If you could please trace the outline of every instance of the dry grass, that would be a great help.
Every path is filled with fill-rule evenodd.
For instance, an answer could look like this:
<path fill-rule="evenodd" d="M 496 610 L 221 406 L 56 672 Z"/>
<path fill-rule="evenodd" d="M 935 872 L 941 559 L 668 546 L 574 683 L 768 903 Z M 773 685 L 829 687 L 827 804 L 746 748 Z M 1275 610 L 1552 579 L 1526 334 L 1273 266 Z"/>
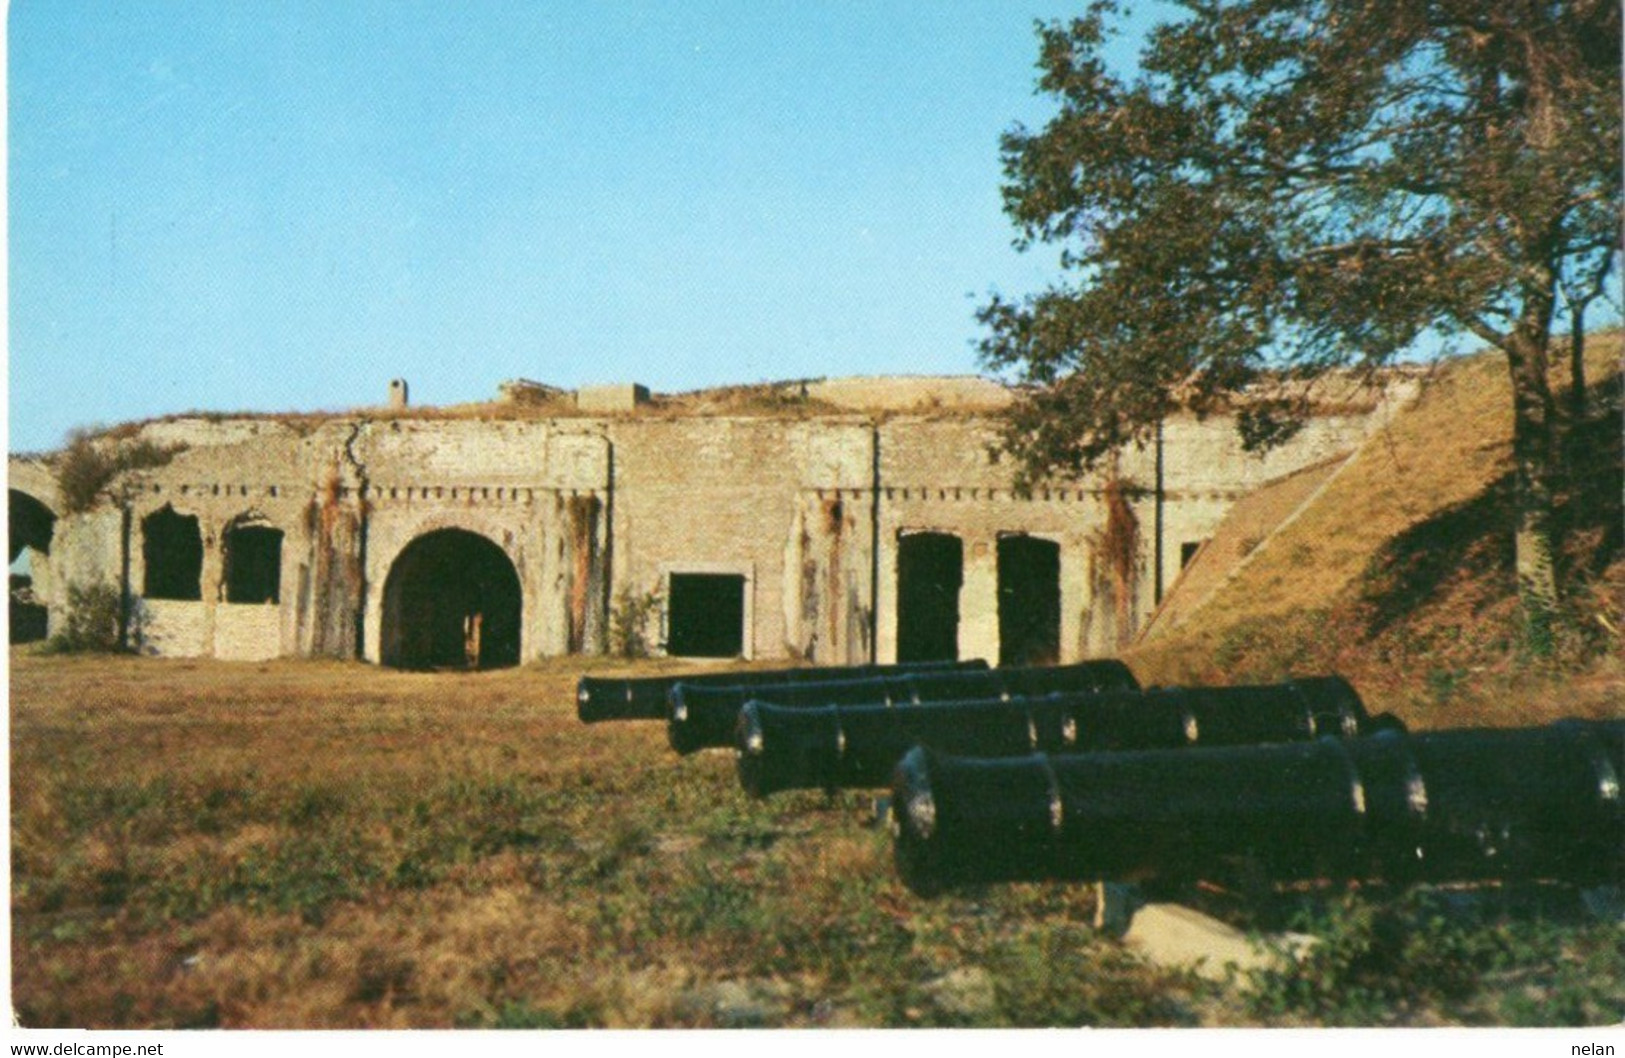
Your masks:
<path fill-rule="evenodd" d="M 412 675 L 324 661 L 251 665 L 112 657 L 44 657 L 12 651 L 13 1000 L 24 1024 L 111 1026 L 556 1026 L 1191 1023 L 1197 984 L 1147 968 L 1085 928 L 1092 900 L 1086 887 L 1016 886 L 926 904 L 894 880 L 887 837 L 866 797 L 806 795 L 752 803 L 739 790 L 728 754 L 675 758 L 658 724 L 579 725 L 572 706 L 575 664 L 460 676 Z M 941 996 L 941 979 L 958 968 L 998 967 L 1062 936 L 1073 948 L 1057 972 L 1064 987 L 1042 1003 L 1008 989 L 970 1012 Z"/>
<path fill-rule="evenodd" d="M 1613 926 L 1474 934 L 1503 969 L 1460 993 L 1434 994 L 1394 969 L 1405 990 L 1358 991 L 1358 1005 L 1340 1004 L 1338 980 L 1273 983 L 1267 1006 L 1231 988 L 1151 966 L 1091 929 L 1092 889 L 1073 885 L 1002 885 L 923 902 L 898 884 L 868 796 L 800 794 L 754 803 L 740 793 L 728 754 L 671 755 L 659 724 L 579 725 L 572 710 L 573 664 L 470 675 L 402 674 L 355 664 L 286 661 L 261 665 L 87 656 L 43 656 L 12 650 L 13 1004 L 24 1025 L 94 1027 L 1184 1025 L 1283 1023 L 1596 1023 L 1625 998 Z M 1559 962 L 1568 976 L 1551 1003 L 1526 998 Z M 672 662 L 651 662 L 636 672 L 670 671 Z"/>
<path fill-rule="evenodd" d="M 626 411 L 585 410 L 578 408 L 573 391 L 541 399 L 511 401 L 493 400 L 441 405 L 363 406 L 349 409 L 275 412 L 250 410 L 226 411 L 194 409 L 106 427 L 91 427 L 82 432 L 99 439 L 116 440 L 137 437 L 145 425 L 201 420 L 210 422 L 261 421 L 279 423 L 305 435 L 331 423 L 364 419 L 382 421 L 530 421 L 564 419 L 728 417 L 794 419 L 861 416 L 866 414 L 803 395 L 800 380 L 719 387 L 674 394 L 654 394 L 649 401 Z"/>

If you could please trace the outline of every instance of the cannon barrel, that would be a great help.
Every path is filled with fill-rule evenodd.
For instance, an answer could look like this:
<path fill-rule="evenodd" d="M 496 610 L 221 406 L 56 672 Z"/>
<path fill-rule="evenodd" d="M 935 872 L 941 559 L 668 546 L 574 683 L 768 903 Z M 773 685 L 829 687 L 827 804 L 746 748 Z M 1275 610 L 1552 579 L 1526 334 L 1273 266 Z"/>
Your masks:
<path fill-rule="evenodd" d="M 675 684 L 723 688 L 735 688 L 815 682 L 915 671 L 977 671 L 989 668 L 984 659 L 966 661 L 918 662 L 896 665 L 829 666 L 654 677 L 624 678 L 580 677 L 577 687 L 577 707 L 580 720 L 586 723 L 620 720 L 665 720 L 669 714 L 669 695 Z"/>
<path fill-rule="evenodd" d="M 1237 748 L 1161 750 L 995 759 L 954 758 L 917 746 L 898 765 L 893 782 L 895 854 L 900 876 L 922 895 L 960 884 L 1039 879 L 1117 880 L 1209 878 L 1224 863 L 1250 861 L 1276 881 L 1313 879 L 1412 881 L 1541 880 L 1591 884 L 1625 881 L 1625 816 L 1619 784 L 1625 765 L 1625 722 L 1565 721 L 1547 727 L 1510 730 L 1465 730 Z"/>
<path fill-rule="evenodd" d="M 786 789 L 883 787 L 890 783 L 895 764 L 913 744 L 921 744 L 946 753 L 985 757 L 1007 757 L 1039 752 L 1057 753 L 1304 741 L 1328 734 L 1351 738 L 1379 727 L 1399 726 L 1397 720 L 1374 721 L 1347 680 L 1331 675 L 1266 686 L 1167 688 L 942 702 L 792 708 L 752 700 L 741 709 L 736 735 L 739 778 L 746 791 L 757 798 Z"/>
<path fill-rule="evenodd" d="M 740 688 L 692 685 L 683 680 L 671 693 L 670 744 L 680 753 L 734 745 L 738 716 L 745 701 L 756 700 L 787 707 L 812 707 L 832 705 L 886 705 L 978 699 L 1002 699 L 1049 694 L 1138 689 L 1138 683 L 1128 667 L 1117 659 L 1102 659 L 1058 666 L 1001 668 L 978 671 L 908 671 L 851 679 Z"/>

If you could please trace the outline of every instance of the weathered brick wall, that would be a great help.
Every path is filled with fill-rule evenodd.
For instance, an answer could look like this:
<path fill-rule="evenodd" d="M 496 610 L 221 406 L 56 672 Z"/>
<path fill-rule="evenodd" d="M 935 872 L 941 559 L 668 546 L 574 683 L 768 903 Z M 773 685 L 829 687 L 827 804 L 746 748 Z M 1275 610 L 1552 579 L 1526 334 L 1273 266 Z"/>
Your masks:
<path fill-rule="evenodd" d="M 1102 476 L 1039 490 L 1024 499 L 1012 490 L 1012 467 L 990 454 L 997 438 L 996 427 L 986 420 L 940 419 L 891 419 L 880 430 L 881 506 L 881 557 L 879 575 L 879 660 L 895 661 L 899 539 L 905 535 L 926 530 L 959 536 L 964 548 L 964 569 L 959 601 L 959 656 L 995 660 L 999 657 L 997 546 L 1000 535 L 1025 534 L 1054 542 L 1060 546 L 1061 614 L 1061 660 L 1069 661 L 1115 650 L 1109 631 L 1101 631 L 1091 545 L 1105 521 Z M 1133 502 L 1140 525 L 1148 531 L 1153 514 L 1150 502 Z M 1142 544 L 1138 561 L 1148 564 L 1150 551 Z"/>
<path fill-rule="evenodd" d="M 609 427 L 614 446 L 613 539 L 613 582 L 635 593 L 666 592 L 671 573 L 731 573 L 745 576 L 749 619 L 744 648 L 747 656 L 783 657 L 788 651 L 807 652 L 809 632 L 786 621 L 786 612 L 802 612 L 794 593 L 801 582 L 799 572 L 787 579 L 786 569 L 799 569 L 800 559 L 787 563 L 788 551 L 808 555 L 820 545 L 802 545 L 801 533 L 825 533 L 828 524 L 806 518 L 805 508 L 820 494 L 841 494 L 861 502 L 871 477 L 870 430 L 863 421 L 822 420 L 802 422 L 742 418 L 617 420 Z M 845 650 L 839 642 L 811 652 L 821 659 Z M 835 564 L 842 571 L 863 559 L 847 557 L 846 549 Z M 849 623 L 844 613 L 835 620 L 842 630 Z"/>
<path fill-rule="evenodd" d="M 120 511 L 102 508 L 81 514 L 58 517 L 54 526 L 46 571 L 35 569 L 34 578 L 45 590 L 44 600 L 48 608 L 47 631 L 53 634 L 65 627 L 70 589 L 106 586 L 118 588 L 120 581 L 122 518 Z"/>
<path fill-rule="evenodd" d="M 152 599 L 137 601 L 132 620 L 132 646 L 142 653 L 172 657 L 190 657 L 209 656 L 214 653 L 213 608 L 197 602 Z"/>
<path fill-rule="evenodd" d="M 897 552 L 900 536 L 925 530 L 958 536 L 964 544 L 964 579 L 960 595 L 960 656 L 996 658 L 999 654 L 997 544 L 1000 535 L 1027 534 L 1060 544 L 1062 605 L 1061 640 L 1063 661 L 1116 652 L 1149 615 L 1157 603 L 1156 454 L 1154 445 L 1121 453 L 1116 470 L 1136 532 L 1126 591 L 1113 582 L 1113 558 L 1102 553 L 1103 531 L 1107 521 L 1106 472 L 1097 472 L 1077 481 L 1059 481 L 1022 499 L 1011 490 L 1011 468 L 992 454 L 998 431 L 990 420 L 942 417 L 889 419 L 880 429 L 881 527 L 879 661 L 896 659 Z M 1289 444 L 1262 455 L 1243 452 L 1232 419 L 1177 417 L 1166 422 L 1163 433 L 1161 584 L 1166 588 L 1178 574 L 1181 543 L 1207 539 L 1237 500 L 1260 485 L 1355 447 L 1373 426 L 1374 416 L 1352 414 L 1311 419 Z"/>
<path fill-rule="evenodd" d="M 591 653 L 601 649 L 607 578 L 593 569 L 594 556 L 607 552 L 607 522 L 583 526 L 580 513 L 586 504 L 606 505 L 610 480 L 609 443 L 592 420 L 575 420 L 565 423 L 396 420 L 367 424 L 352 444 L 358 474 L 365 475 L 367 508 L 365 644 L 367 658 L 381 657 L 385 592 L 390 571 L 405 548 L 426 533 L 450 527 L 476 533 L 496 543 L 512 562 L 521 584 L 521 657 L 525 660 L 568 652 L 572 633 Z M 593 583 L 578 587 L 583 576 Z"/>
<path fill-rule="evenodd" d="M 221 604 L 215 609 L 214 656 L 228 660 L 259 661 L 280 656 L 282 652 L 281 637 L 281 607 L 273 604 Z"/>
<path fill-rule="evenodd" d="M 961 657 L 999 656 L 998 540 L 1019 533 L 1059 545 L 1062 660 L 1111 652 L 1142 623 L 1156 603 L 1155 450 L 1123 452 L 1114 493 L 1102 474 L 1015 496 L 1010 466 L 989 455 L 997 436 L 993 421 L 968 415 L 828 416 L 812 419 L 677 416 L 646 410 L 618 417 L 512 421 L 363 416 L 322 422 L 190 419 L 147 425 L 141 433 L 156 443 L 183 446 L 171 463 L 128 478 L 128 538 L 122 511 L 109 507 L 58 521 L 46 581 L 119 584 L 127 553 L 128 583 L 138 596 L 144 583 L 142 521 L 165 507 L 198 519 L 204 557 L 199 601 L 145 600 L 140 623 L 144 649 L 165 654 L 382 656 L 390 576 L 407 547 L 438 529 L 460 529 L 491 541 L 511 563 L 521 588 L 521 659 L 605 649 L 615 594 L 667 593 L 673 573 L 730 573 L 747 578 L 745 654 L 834 663 L 896 658 L 898 541 L 915 532 L 952 533 L 964 545 L 958 645 Z M 1355 446 L 1392 410 L 1392 400 L 1375 413 L 1315 418 L 1293 442 L 1262 457 L 1242 452 L 1229 419 L 1172 418 L 1163 429 L 1162 584 L 1173 583 L 1182 545 L 1207 538 L 1238 499 L 1262 484 Z M 283 533 L 277 606 L 224 603 L 225 536 L 234 524 L 270 525 Z M 12 460 L 13 487 L 50 491 L 37 463 Z M 1114 502 L 1117 551 L 1104 544 Z M 55 622 L 65 591 L 50 601 Z"/>
<path fill-rule="evenodd" d="M 307 610 L 294 605 L 317 548 L 309 511 L 319 467 L 339 432 L 331 428 L 307 433 L 268 421 L 228 422 L 217 424 L 169 423 L 147 427 L 158 444 L 186 444 L 167 465 L 132 476 L 127 483 L 129 587 L 134 596 L 143 596 L 147 578 L 143 527 L 148 518 L 168 507 L 178 515 L 196 518 L 204 554 L 197 600 L 141 599 L 135 621 L 141 651 L 167 655 L 261 657 L 298 653 L 322 653 L 306 640 L 302 652 L 299 631 Z M 261 525 L 283 532 L 278 599 L 274 620 L 260 614 L 249 629 L 233 628 L 222 645 L 217 610 L 224 607 L 225 538 L 233 525 Z M 250 636 L 261 641 L 249 647 Z"/>

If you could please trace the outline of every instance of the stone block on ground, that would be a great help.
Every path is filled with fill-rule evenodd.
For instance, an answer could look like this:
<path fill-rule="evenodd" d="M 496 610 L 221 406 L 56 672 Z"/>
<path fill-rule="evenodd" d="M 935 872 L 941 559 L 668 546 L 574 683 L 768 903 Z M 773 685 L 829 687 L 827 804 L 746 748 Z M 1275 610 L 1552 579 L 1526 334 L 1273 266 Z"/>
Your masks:
<path fill-rule="evenodd" d="M 1145 904 L 1135 911 L 1122 940 L 1158 965 L 1191 969 L 1208 980 L 1225 980 L 1232 965 L 1239 974 L 1285 966 L 1287 960 L 1301 958 L 1318 940 L 1313 936 L 1285 932 L 1256 939 L 1221 921 L 1186 906 L 1168 903 Z"/>

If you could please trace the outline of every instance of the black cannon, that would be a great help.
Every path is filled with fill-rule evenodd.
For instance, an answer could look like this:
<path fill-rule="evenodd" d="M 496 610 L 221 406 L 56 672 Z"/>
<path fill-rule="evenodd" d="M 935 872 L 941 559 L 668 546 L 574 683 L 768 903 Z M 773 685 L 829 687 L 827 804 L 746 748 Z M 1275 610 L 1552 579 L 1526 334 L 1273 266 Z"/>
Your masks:
<path fill-rule="evenodd" d="M 920 662 L 897 665 L 830 666 L 656 677 L 628 678 L 580 677 L 577 688 L 577 707 L 580 720 L 586 723 L 617 720 L 666 720 L 669 714 L 668 696 L 678 682 L 691 686 L 737 688 L 828 681 L 916 671 L 983 671 L 989 667 L 984 659 L 966 661 Z"/>
<path fill-rule="evenodd" d="M 752 700 L 741 709 L 736 735 L 739 776 L 745 790 L 758 798 L 784 789 L 881 787 L 889 784 L 897 762 L 912 745 L 922 744 L 946 753 L 986 757 L 1020 756 L 1034 752 L 1056 753 L 1303 741 L 1329 734 L 1347 738 L 1402 725 L 1393 717 L 1372 718 L 1347 680 L 1332 675 L 1264 686 L 1169 688 L 966 701 L 792 708 Z"/>
<path fill-rule="evenodd" d="M 1491 879 L 1599 884 L 1625 881 L 1625 808 L 1619 784 L 1625 765 L 1625 722 L 1564 721 L 1541 729 L 1451 731 L 1251 747 L 1031 756 L 1001 759 L 952 758 L 917 746 L 897 766 L 893 786 L 896 863 L 906 885 L 924 895 L 958 884 L 1040 879 L 1173 880 L 1209 879 L 1222 864 L 1246 862 L 1272 880 L 1469 881 Z"/>
<path fill-rule="evenodd" d="M 672 747 L 683 755 L 700 749 L 733 746 L 740 709 L 748 700 L 759 700 L 786 707 L 811 707 L 832 705 L 886 705 L 978 699 L 1005 699 L 1057 693 L 1075 693 L 1138 689 L 1138 683 L 1128 667 L 1114 658 L 1058 666 L 1001 668 L 979 671 L 912 671 L 845 680 L 736 688 L 691 685 L 685 680 L 672 690 L 669 734 Z"/>

